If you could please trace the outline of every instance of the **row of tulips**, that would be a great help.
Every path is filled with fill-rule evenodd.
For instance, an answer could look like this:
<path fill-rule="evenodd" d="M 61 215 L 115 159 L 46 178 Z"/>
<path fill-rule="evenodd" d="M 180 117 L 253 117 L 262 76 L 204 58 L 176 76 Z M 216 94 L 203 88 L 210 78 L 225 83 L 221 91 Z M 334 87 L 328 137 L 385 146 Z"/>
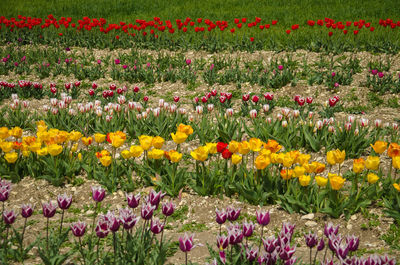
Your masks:
<path fill-rule="evenodd" d="M 16 182 L 27 175 L 48 180 L 55 185 L 62 185 L 65 181 L 76 183 L 82 170 L 86 172 L 87 176 L 97 180 L 111 191 L 121 188 L 130 191 L 139 185 L 155 185 L 172 196 L 176 196 L 188 186 L 201 195 L 219 194 L 223 192 L 230 196 L 237 194 L 251 203 L 262 204 L 278 202 L 288 211 L 305 212 L 324 212 L 336 217 L 344 213 L 347 217 L 363 208 L 367 207 L 375 200 L 384 200 L 390 215 L 396 217 L 396 200 L 400 200 L 398 180 L 396 176 L 400 165 L 400 148 L 397 143 L 378 140 L 372 146 L 369 156 L 365 159 L 358 157 L 354 161 L 353 169 L 344 171 L 342 166 L 346 157 L 346 151 L 332 150 L 327 152 L 326 164 L 321 161 L 313 161 L 311 154 L 302 153 L 297 150 L 286 149 L 276 141 L 271 139 L 264 142 L 259 138 L 251 138 L 247 140 L 223 142 L 208 142 L 199 146 L 189 148 L 188 152 L 181 147 L 196 132 L 191 125 L 179 124 L 176 132 L 171 133 L 172 142 L 167 143 L 163 137 L 157 136 L 142 135 L 132 143 L 127 142 L 127 135 L 120 131 L 105 134 L 97 133 L 91 136 L 85 136 L 77 131 L 69 132 L 50 128 L 43 122 L 38 122 L 35 136 L 23 136 L 23 130 L 17 127 L 10 129 L 3 126 L 0 130 L 0 147 L 3 154 L 0 161 L 2 165 L 1 173 Z M 382 159 L 391 159 L 391 163 L 385 167 L 380 165 Z"/>
<path fill-rule="evenodd" d="M 265 21 L 258 17 L 254 19 L 234 19 L 234 23 L 223 20 L 213 21 L 209 19 L 198 18 L 195 20 L 191 18 L 162 21 L 158 16 L 150 20 L 137 19 L 132 23 L 120 22 L 116 24 L 109 23 L 103 18 L 99 19 L 86 17 L 77 21 L 64 17 L 58 19 L 51 15 L 44 19 L 24 16 L 17 18 L 0 18 L 0 32 L 3 38 L 21 44 L 28 43 L 32 41 L 36 43 L 49 43 L 54 44 L 67 43 L 74 46 L 81 45 L 92 47 L 130 47 L 126 45 L 132 41 L 137 42 L 137 46 L 155 48 L 164 47 L 168 44 L 173 44 L 172 48 L 192 48 L 199 49 L 204 48 L 214 51 L 235 47 L 236 48 L 249 50 L 281 47 L 277 40 L 283 40 L 285 46 L 290 40 L 297 39 L 292 43 L 314 50 L 322 50 L 324 46 L 320 40 L 330 43 L 329 48 L 335 50 L 341 47 L 336 44 L 345 42 L 344 48 L 350 49 L 349 45 L 354 44 L 356 40 L 365 47 L 356 47 L 371 50 L 376 49 L 381 51 L 388 46 L 376 43 L 374 36 L 387 35 L 392 41 L 388 43 L 396 50 L 395 38 L 398 33 L 398 23 L 392 19 L 382 19 L 378 22 L 368 22 L 364 20 L 354 21 L 336 21 L 330 18 L 314 20 L 309 20 L 302 25 L 294 24 L 289 27 L 280 26 L 277 20 Z M 175 40 L 185 40 L 190 38 L 203 39 L 202 44 L 180 42 Z M 311 36 L 316 42 L 310 43 L 304 39 L 304 34 Z M 265 40 L 266 32 L 273 36 L 268 46 Z M 369 47 L 364 41 L 373 40 Z M 80 41 L 75 40 L 77 32 L 80 36 Z M 211 45 L 211 41 L 217 41 L 217 45 Z"/>
<path fill-rule="evenodd" d="M 58 195 L 57 203 L 49 202 L 42 202 L 42 212 L 46 220 L 46 236 L 39 235 L 36 240 L 28 246 L 24 243 L 27 221 L 34 214 L 34 205 L 24 203 L 21 207 L 21 217 L 25 220 L 21 233 L 15 228 L 10 232 L 17 218 L 17 213 L 4 207 L 12 187 L 11 183 L 5 180 L 0 180 L 0 196 L 3 206 L 0 234 L 2 239 L 1 260 L 3 264 L 8 264 L 12 261 L 24 262 L 28 258 L 33 247 L 37 246 L 39 256 L 45 264 L 64 264 L 68 259 L 81 264 L 124 264 L 133 262 L 140 264 L 165 264 L 168 252 L 172 246 L 171 241 L 163 237 L 168 217 L 172 216 L 175 210 L 175 205 L 171 202 L 164 202 L 161 207 L 162 221 L 155 216 L 165 194 L 161 192 L 150 191 L 149 195 L 144 197 L 139 218 L 134 212 L 140 203 L 141 195 L 126 194 L 127 207 L 119 210 L 119 214 L 114 211 L 102 212 L 100 206 L 106 195 L 106 191 L 100 187 L 92 187 L 92 195 L 94 211 L 92 226 L 80 221 L 71 223 L 69 228 L 63 228 L 64 215 L 69 213 L 73 198 L 65 194 Z M 256 211 L 256 220 L 261 229 L 260 238 L 255 236 L 256 224 L 246 221 L 241 225 L 236 222 L 241 214 L 241 208 L 229 207 L 225 210 L 216 210 L 216 221 L 220 228 L 216 239 L 218 251 L 214 250 L 212 246 L 208 246 L 211 264 L 281 264 L 292 265 L 298 263 L 296 252 L 296 244 L 293 238 L 295 225 L 288 223 L 283 223 L 280 233 L 274 236 L 265 236 L 264 231 L 270 221 L 270 212 Z M 359 257 L 355 255 L 360 243 L 359 238 L 353 235 L 344 236 L 338 233 L 340 228 L 330 223 L 325 225 L 324 236 L 320 240 L 314 232 L 304 234 L 305 244 L 309 249 L 309 264 L 315 264 L 319 260 L 321 264 L 333 264 L 337 261 L 341 264 L 376 264 L 389 265 L 396 264 L 396 260 L 386 255 L 382 256 L 374 255 Z M 203 244 L 194 244 L 194 235 L 185 235 L 179 238 L 179 249 L 185 253 L 185 264 L 188 264 L 188 253 L 194 248 Z M 53 229 L 49 227 L 49 220 L 55 217 L 57 207 L 62 210 L 59 229 Z M 67 252 L 63 251 L 70 231 L 75 238 L 75 247 Z M 222 232 L 222 225 L 228 221 L 227 232 Z M 112 242 L 105 239 L 112 233 Z M 330 258 L 326 257 L 329 249 L 332 254 Z M 19 243 L 14 247 L 14 241 Z M 99 252 L 99 247 L 104 250 Z"/>
<path fill-rule="evenodd" d="M 83 135 L 87 137 L 96 133 L 101 133 L 105 134 L 112 131 L 124 131 L 129 139 L 135 139 L 141 135 L 147 135 L 160 136 L 166 139 L 170 139 L 171 128 L 176 128 L 180 123 L 189 124 L 193 127 L 194 133 L 190 136 L 189 140 L 199 139 L 201 144 L 216 141 L 228 142 L 232 140 L 240 141 L 244 134 L 265 140 L 273 138 L 288 149 L 297 149 L 304 148 L 308 151 L 318 152 L 324 147 L 328 149 L 343 148 L 350 158 L 355 158 L 365 152 L 369 145 L 379 139 L 394 142 L 398 142 L 398 123 L 384 123 L 378 119 L 374 121 L 374 126 L 370 126 L 368 120 L 364 118 L 358 120 L 353 116 L 349 116 L 346 121 L 336 121 L 333 117 L 335 113 L 343 109 L 339 97 L 335 96 L 328 100 L 322 110 L 317 111 L 317 105 L 312 97 L 304 97 L 297 95 L 291 103 L 294 109 L 282 108 L 278 113 L 275 109 L 277 101 L 272 93 L 266 93 L 262 96 L 246 94 L 242 98 L 240 112 L 231 108 L 233 102 L 231 93 L 218 93 L 215 89 L 201 97 L 195 97 L 193 104 L 193 109 L 180 107 L 180 97 L 174 97 L 170 104 L 162 99 L 158 101 L 158 107 L 149 108 L 146 96 L 143 101 L 131 101 L 141 93 L 139 88 L 134 88 L 131 94 L 119 95 L 116 103 L 97 100 L 92 102 L 75 104 L 71 96 L 61 93 L 59 99 L 51 98 L 48 105 L 43 105 L 43 110 L 32 111 L 28 109 L 29 102 L 20 100 L 17 95 L 12 95 L 13 99 L 8 108 L 3 107 L 0 111 L 0 122 L 9 127 L 18 127 L 30 130 L 35 130 L 34 120 L 44 120 L 49 127 L 67 131 L 80 130 Z M 245 117 L 239 122 L 235 121 L 237 116 Z"/>

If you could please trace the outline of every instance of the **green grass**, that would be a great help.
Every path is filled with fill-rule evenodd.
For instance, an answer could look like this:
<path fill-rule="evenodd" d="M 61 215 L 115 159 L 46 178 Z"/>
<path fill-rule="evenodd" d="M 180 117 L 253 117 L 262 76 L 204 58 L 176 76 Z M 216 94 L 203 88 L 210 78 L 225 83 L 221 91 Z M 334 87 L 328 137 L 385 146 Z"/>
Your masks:
<path fill-rule="evenodd" d="M 86 16 L 93 17 L 103 17 L 113 22 L 124 21 L 131 21 L 136 18 L 151 19 L 156 16 L 162 19 L 172 19 L 189 17 L 194 18 L 198 17 L 222 20 L 231 20 L 237 17 L 246 17 L 253 20 L 256 16 L 266 20 L 278 19 L 280 24 L 287 26 L 296 23 L 302 23 L 309 19 L 314 19 L 328 17 L 338 20 L 356 20 L 360 19 L 371 20 L 376 20 L 380 18 L 398 18 L 400 7 L 395 1 L 375 1 L 371 0 L 357 1 L 334 0 L 324 1 L 307 0 L 301 1 L 294 0 L 274 1 L 270 0 L 254 1 L 241 1 L 237 0 L 223 1 L 205 0 L 201 1 L 193 0 L 182 1 L 178 0 L 162 1 L 102 0 L 77 0 L 73 1 L 65 0 L 36 0 L 30 1 L 28 6 L 24 0 L 2 0 L 0 4 L 1 15 L 8 17 L 20 15 L 43 17 L 50 14 L 57 16 L 69 16 L 76 19 Z"/>

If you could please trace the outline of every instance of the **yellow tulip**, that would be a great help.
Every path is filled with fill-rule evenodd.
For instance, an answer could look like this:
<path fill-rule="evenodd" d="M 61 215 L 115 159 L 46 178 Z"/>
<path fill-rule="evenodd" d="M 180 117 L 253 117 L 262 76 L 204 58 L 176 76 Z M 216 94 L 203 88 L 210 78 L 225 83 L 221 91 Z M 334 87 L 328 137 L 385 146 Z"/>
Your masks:
<path fill-rule="evenodd" d="M 217 152 L 217 143 L 206 143 L 206 148 L 208 149 L 208 153 L 211 154 L 216 154 Z"/>
<path fill-rule="evenodd" d="M 364 166 L 365 162 L 363 158 L 358 158 L 360 159 L 354 159 L 353 164 L 353 172 L 358 174 L 359 173 L 363 171 L 364 170 Z"/>
<path fill-rule="evenodd" d="M 14 127 L 10 132 L 11 136 L 12 136 L 16 138 L 21 138 L 22 136 L 23 131 L 22 130 L 20 127 Z"/>
<path fill-rule="evenodd" d="M 14 143 L 10 142 L 4 141 L 6 142 L 1 142 L 0 145 L 0 147 L 4 153 L 7 153 L 13 150 L 13 144 Z"/>
<path fill-rule="evenodd" d="M 141 156 L 144 150 L 141 146 L 135 145 L 133 146 L 131 146 L 130 149 L 131 156 L 136 158 Z"/>
<path fill-rule="evenodd" d="M 345 158 L 345 150 L 341 151 L 338 149 L 336 150 L 332 150 L 327 152 L 327 162 L 331 165 L 339 164 L 343 163 L 343 162 Z"/>
<path fill-rule="evenodd" d="M 242 156 L 237 154 L 233 154 L 231 158 L 232 160 L 232 164 L 236 165 L 240 163 L 241 163 L 242 159 Z"/>
<path fill-rule="evenodd" d="M 169 153 L 169 154 L 171 162 L 176 163 L 178 163 L 182 158 L 182 153 L 180 153 L 176 151 L 172 152 Z"/>
<path fill-rule="evenodd" d="M 396 190 L 400 192 L 400 185 L 398 183 L 394 183 L 393 186 Z"/>
<path fill-rule="evenodd" d="M 82 154 L 80 153 L 78 153 L 78 160 L 81 161 L 82 159 Z"/>
<path fill-rule="evenodd" d="M 262 149 L 259 153 L 259 155 L 261 155 L 265 156 L 270 157 L 272 153 L 271 152 L 269 149 Z"/>
<path fill-rule="evenodd" d="M 31 153 L 31 152 L 27 150 L 23 150 L 25 151 L 22 151 L 22 155 L 25 157 L 29 157 Z"/>
<path fill-rule="evenodd" d="M 161 149 L 165 141 L 162 137 L 158 136 L 157 136 L 153 138 L 152 141 L 152 145 L 154 148 Z"/>
<path fill-rule="evenodd" d="M 236 141 L 233 140 L 229 142 L 228 146 L 228 150 L 232 153 L 233 153 L 233 154 L 238 152 L 240 143 Z"/>
<path fill-rule="evenodd" d="M 303 165 L 307 163 L 308 163 L 309 159 L 310 161 L 311 155 L 307 154 L 301 154 L 297 157 L 296 162 L 299 163 L 301 165 Z"/>
<path fill-rule="evenodd" d="M 344 184 L 345 180 L 345 179 L 338 175 L 334 174 L 328 174 L 330 183 L 333 190 L 340 190 Z"/>
<path fill-rule="evenodd" d="M 367 176 L 367 181 L 371 184 L 372 184 L 376 183 L 379 179 L 379 178 L 376 174 L 372 173 L 369 173 Z"/>
<path fill-rule="evenodd" d="M 395 169 L 400 169 L 400 156 L 396 156 L 392 158 L 392 164 Z"/>
<path fill-rule="evenodd" d="M 82 136 L 82 133 L 81 133 L 77 131 L 71 131 L 69 134 L 69 140 L 75 142 L 79 140 Z"/>
<path fill-rule="evenodd" d="M 155 149 L 150 150 L 148 153 L 148 157 L 152 159 L 156 159 L 156 160 L 160 159 L 164 156 L 164 152 L 163 150 L 154 148 Z"/>
<path fill-rule="evenodd" d="M 173 140 L 176 144 L 180 144 L 186 141 L 186 140 L 188 136 L 186 133 L 180 132 L 179 131 L 177 132 L 175 133 L 177 134 L 171 133 L 171 136 Z"/>
<path fill-rule="evenodd" d="M 9 137 L 10 136 L 9 129 L 6 127 L 1 127 L 0 130 L 0 139 L 5 139 Z"/>
<path fill-rule="evenodd" d="M 241 155 L 245 155 L 249 153 L 250 151 L 250 145 L 248 141 L 242 141 L 239 146 L 239 152 Z"/>
<path fill-rule="evenodd" d="M 40 156 L 44 156 L 48 154 L 48 150 L 47 147 L 43 147 L 45 148 L 42 148 L 36 151 L 36 153 Z"/>
<path fill-rule="evenodd" d="M 291 179 L 291 178 L 293 174 L 293 170 L 289 169 L 290 170 L 282 169 L 280 172 L 281 177 L 285 180 L 287 180 Z"/>
<path fill-rule="evenodd" d="M 60 154 L 62 152 L 63 148 L 61 145 L 56 144 L 52 144 L 47 147 L 48 151 L 48 153 L 52 156 L 56 156 Z"/>
<path fill-rule="evenodd" d="M 314 173 L 318 174 L 323 172 L 325 170 L 326 166 L 325 164 L 319 162 L 315 162 L 315 161 L 311 163 L 316 165 L 315 171 L 314 169 Z"/>
<path fill-rule="evenodd" d="M 71 148 L 71 152 L 76 152 L 78 148 L 78 143 L 74 143 L 76 144 L 73 144 Z"/>
<path fill-rule="evenodd" d="M 125 159 L 128 159 L 132 157 L 130 156 L 132 156 L 130 151 L 128 150 L 124 150 L 121 152 L 121 156 Z"/>
<path fill-rule="evenodd" d="M 202 146 L 199 147 L 190 153 L 193 158 L 198 161 L 205 161 L 208 157 L 208 149 L 206 147 Z"/>
<path fill-rule="evenodd" d="M 378 170 L 380 162 L 380 158 L 377 156 L 368 156 L 365 162 L 365 167 L 370 170 Z"/>
<path fill-rule="evenodd" d="M 97 143 L 101 143 L 105 141 L 106 137 L 106 135 L 99 133 L 95 133 L 94 136 L 94 138 Z"/>
<path fill-rule="evenodd" d="M 296 177 L 299 177 L 305 174 L 306 170 L 303 166 L 296 166 L 294 169 L 294 173 Z"/>
<path fill-rule="evenodd" d="M 113 147 L 118 148 L 122 146 L 124 144 L 125 140 L 124 138 L 117 134 L 114 134 L 111 138 L 110 136 L 111 143 Z"/>
<path fill-rule="evenodd" d="M 271 163 L 270 158 L 262 155 L 260 155 L 256 157 L 255 162 L 255 166 L 258 170 L 262 170 L 264 169 Z"/>
<path fill-rule="evenodd" d="M 327 185 L 328 179 L 324 177 L 319 176 L 315 176 L 315 178 L 316 182 L 319 187 L 325 187 Z"/>
<path fill-rule="evenodd" d="M 291 167 L 294 162 L 295 158 L 289 153 L 286 153 L 283 158 L 283 166 L 289 168 Z"/>
<path fill-rule="evenodd" d="M 106 155 L 108 156 L 103 156 L 99 158 L 99 160 L 103 166 L 107 167 L 111 164 L 112 160 L 111 156 L 110 156 Z"/>
<path fill-rule="evenodd" d="M 84 145 L 89 146 L 91 143 L 92 145 L 93 138 L 91 137 L 82 137 L 81 140 Z"/>
<path fill-rule="evenodd" d="M 376 153 L 378 154 L 382 154 L 387 148 L 388 143 L 383 141 L 376 141 L 373 146 L 371 143 L 371 146 Z"/>
<path fill-rule="evenodd" d="M 6 153 L 4 156 L 4 157 L 7 162 L 7 163 L 11 164 L 15 163 L 18 158 L 18 154 L 15 152 L 8 152 L 10 153 Z"/>
<path fill-rule="evenodd" d="M 299 176 L 299 182 L 301 186 L 308 186 L 311 180 L 311 177 L 308 175 L 303 175 Z"/>
<path fill-rule="evenodd" d="M 189 125 L 179 124 L 177 131 L 180 132 L 187 134 L 185 135 L 189 135 L 193 134 L 193 128 Z"/>
<path fill-rule="evenodd" d="M 258 152 L 260 151 L 263 144 L 263 143 L 260 139 L 256 138 L 252 138 L 249 140 L 250 150 L 254 152 Z"/>
<path fill-rule="evenodd" d="M 317 164 L 313 163 L 306 163 L 301 166 L 304 167 L 306 172 L 309 174 L 311 173 L 315 173 L 314 172 L 317 166 Z"/>

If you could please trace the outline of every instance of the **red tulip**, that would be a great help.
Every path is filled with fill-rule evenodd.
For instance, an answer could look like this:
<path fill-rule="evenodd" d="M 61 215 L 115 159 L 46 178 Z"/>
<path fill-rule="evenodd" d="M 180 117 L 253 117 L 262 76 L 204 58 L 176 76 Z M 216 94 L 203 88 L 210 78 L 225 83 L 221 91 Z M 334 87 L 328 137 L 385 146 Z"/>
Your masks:
<path fill-rule="evenodd" d="M 219 142 L 217 144 L 217 152 L 221 153 L 226 149 L 228 145 L 227 143 Z"/>
<path fill-rule="evenodd" d="M 254 42 L 254 37 L 250 37 L 250 41 L 253 42 Z"/>
<path fill-rule="evenodd" d="M 291 30 L 290 31 L 289 29 L 285 31 L 287 32 L 285 33 L 290 34 Z"/>
<path fill-rule="evenodd" d="M 244 101 L 248 101 L 250 99 L 250 95 L 248 94 L 246 94 L 242 96 L 242 100 Z"/>
<path fill-rule="evenodd" d="M 232 157 L 232 153 L 227 149 L 225 149 L 222 153 L 222 157 L 225 159 L 230 159 Z"/>
<path fill-rule="evenodd" d="M 175 96 L 173 98 L 174 102 L 177 102 L 175 103 L 179 102 L 180 98 L 181 97 Z"/>
<path fill-rule="evenodd" d="M 333 34 L 333 32 L 330 32 L 328 34 L 330 38 Z"/>

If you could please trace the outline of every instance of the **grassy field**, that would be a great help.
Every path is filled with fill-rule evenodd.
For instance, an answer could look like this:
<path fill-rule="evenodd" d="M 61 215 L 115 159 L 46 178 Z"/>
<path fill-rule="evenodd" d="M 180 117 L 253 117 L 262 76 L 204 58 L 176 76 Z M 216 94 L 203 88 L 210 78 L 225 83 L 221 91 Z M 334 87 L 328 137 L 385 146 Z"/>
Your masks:
<path fill-rule="evenodd" d="M 232 20 L 237 17 L 247 17 L 252 20 L 256 16 L 268 21 L 277 18 L 281 26 L 304 23 L 307 19 L 317 19 L 328 17 L 337 20 L 354 20 L 363 19 L 374 22 L 382 18 L 399 19 L 400 7 L 395 1 L 382 1 L 366 0 L 362 1 L 326 0 L 319 1 L 313 0 L 293 0 L 273 1 L 269 0 L 253 1 L 244 1 L 236 0 L 224 1 L 206 0 L 200 1 L 196 0 L 144 1 L 120 0 L 77 0 L 73 1 L 67 0 L 33 0 L 28 3 L 23 0 L 1 0 L 0 5 L 0 15 L 11 17 L 19 15 L 27 16 L 42 17 L 52 14 L 58 17 L 67 16 L 76 19 L 86 16 L 91 17 L 103 17 L 112 22 L 124 21 L 129 22 L 136 18 L 145 19 L 150 19 L 157 16 L 163 19 L 173 19 L 189 17 L 194 18 L 202 17 L 217 20 Z"/>

